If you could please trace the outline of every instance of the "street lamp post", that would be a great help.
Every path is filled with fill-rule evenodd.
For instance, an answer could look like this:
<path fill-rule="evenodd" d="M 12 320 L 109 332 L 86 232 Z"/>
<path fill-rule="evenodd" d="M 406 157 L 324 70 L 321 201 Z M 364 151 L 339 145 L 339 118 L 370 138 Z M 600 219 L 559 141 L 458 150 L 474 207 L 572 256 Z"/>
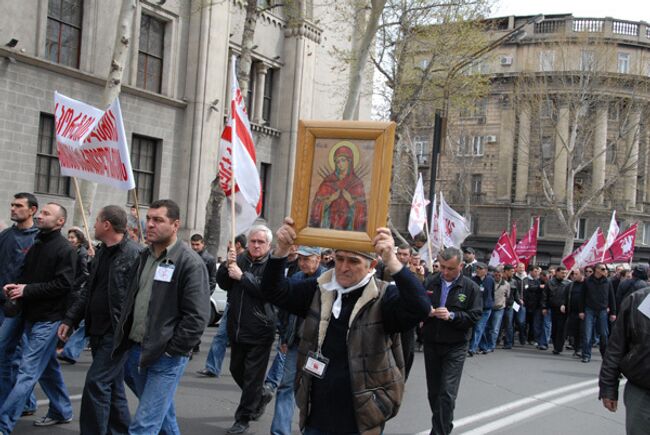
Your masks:
<path fill-rule="evenodd" d="M 443 110 L 436 110 L 434 121 L 430 175 L 429 197 L 430 195 L 429 216 L 431 216 L 431 208 L 433 203 L 435 192 L 435 185 L 437 174 L 437 163 L 441 148 L 443 135 L 446 134 L 446 124 L 449 99 L 449 84 L 458 72 L 475 61 L 482 56 L 492 51 L 503 44 L 509 41 L 522 38 L 526 32 L 522 30 L 525 26 L 533 23 L 537 24 L 544 20 L 544 15 L 540 14 L 529 19 L 501 37 L 493 41 L 471 54 L 468 58 L 464 59 L 451 67 L 446 78 L 443 93 Z"/>

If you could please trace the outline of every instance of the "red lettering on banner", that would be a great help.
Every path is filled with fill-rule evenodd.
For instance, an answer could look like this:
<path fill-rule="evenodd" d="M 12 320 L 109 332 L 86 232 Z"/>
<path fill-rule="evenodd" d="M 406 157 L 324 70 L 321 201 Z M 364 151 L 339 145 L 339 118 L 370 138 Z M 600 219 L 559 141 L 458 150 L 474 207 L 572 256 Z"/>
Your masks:
<path fill-rule="evenodd" d="M 82 113 L 75 113 L 74 109 L 66 107 L 63 105 L 56 104 L 55 109 L 55 128 L 57 136 L 65 137 L 73 141 L 77 141 L 86 134 L 95 121 L 95 118 Z"/>
<path fill-rule="evenodd" d="M 96 127 L 85 140 L 86 143 L 89 143 L 93 141 L 109 141 L 118 142 L 118 134 L 115 115 L 109 109 L 105 114 L 100 120 Z"/>
<path fill-rule="evenodd" d="M 57 147 L 60 165 L 65 168 L 78 170 L 86 172 L 93 173 L 120 181 L 127 181 L 128 179 L 126 168 L 122 161 L 118 148 L 103 147 L 87 149 L 74 149 L 58 141 Z"/>

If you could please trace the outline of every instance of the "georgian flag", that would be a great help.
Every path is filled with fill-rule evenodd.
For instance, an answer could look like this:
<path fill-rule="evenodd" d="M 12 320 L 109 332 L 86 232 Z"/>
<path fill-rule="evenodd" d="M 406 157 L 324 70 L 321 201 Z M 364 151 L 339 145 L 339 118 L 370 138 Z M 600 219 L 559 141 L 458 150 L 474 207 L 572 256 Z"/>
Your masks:
<path fill-rule="evenodd" d="M 227 208 L 231 210 L 232 178 L 234 175 L 235 185 L 235 230 L 237 234 L 247 231 L 254 223 L 261 211 L 262 203 L 261 183 L 256 164 L 256 154 L 250 124 L 237 78 L 235 57 L 232 59 L 232 84 L 231 88 L 232 96 L 229 117 L 221 137 L 218 171 L 220 185 L 227 198 Z"/>

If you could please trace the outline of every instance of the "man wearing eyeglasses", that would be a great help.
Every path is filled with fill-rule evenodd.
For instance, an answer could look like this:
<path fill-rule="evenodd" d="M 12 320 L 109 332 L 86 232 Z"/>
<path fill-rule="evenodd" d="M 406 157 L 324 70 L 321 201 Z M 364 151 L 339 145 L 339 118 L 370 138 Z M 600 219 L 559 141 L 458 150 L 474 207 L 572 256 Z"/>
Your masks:
<path fill-rule="evenodd" d="M 616 307 L 614 290 L 610 281 L 607 277 L 607 267 L 602 263 L 597 263 L 594 267 L 594 274 L 585 280 L 584 290 L 580 304 L 580 310 L 579 315 L 580 319 L 584 320 L 583 337 L 583 348 L 581 361 L 584 363 L 590 362 L 592 345 L 593 330 L 595 327 L 600 336 L 600 349 L 601 355 L 605 354 L 607 344 L 608 332 L 608 315 L 610 322 L 616 320 Z"/>

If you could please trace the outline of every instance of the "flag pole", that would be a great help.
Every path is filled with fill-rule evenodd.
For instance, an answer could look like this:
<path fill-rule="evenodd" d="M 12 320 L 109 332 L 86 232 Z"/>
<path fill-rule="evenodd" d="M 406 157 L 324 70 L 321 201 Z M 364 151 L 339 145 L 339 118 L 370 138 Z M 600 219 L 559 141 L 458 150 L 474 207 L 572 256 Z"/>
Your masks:
<path fill-rule="evenodd" d="M 235 190 L 236 186 L 235 177 L 235 144 L 237 139 L 235 110 L 236 110 L 234 102 L 236 97 L 235 86 L 231 86 L 231 103 L 230 107 L 231 135 L 231 190 L 231 246 L 234 251 L 235 249 L 236 228 L 235 221 L 236 217 L 235 200 Z M 233 54 L 231 62 L 232 66 L 232 83 L 236 83 L 237 77 L 236 58 Z"/>
<path fill-rule="evenodd" d="M 79 187 L 78 182 L 76 177 L 70 177 L 72 178 L 75 191 L 76 199 L 78 203 L 81 213 L 83 221 L 84 231 L 86 237 L 88 241 L 89 247 L 93 248 L 92 247 L 92 240 L 90 236 L 88 224 L 86 215 L 84 209 L 83 203 Z"/>
<path fill-rule="evenodd" d="M 140 214 L 139 207 L 139 203 L 137 193 L 137 188 L 133 188 L 135 189 L 132 189 L 132 194 L 134 203 L 133 203 L 136 210 L 137 227 L 138 227 L 139 234 L 139 238 L 143 243 L 145 240 L 145 235 L 142 227 Z"/>
<path fill-rule="evenodd" d="M 428 219 L 425 219 L 425 230 L 427 237 L 427 245 L 429 254 L 428 257 L 428 262 L 427 266 L 428 266 L 430 272 L 432 272 L 432 265 L 433 261 L 432 254 L 432 249 L 431 245 L 430 236 L 428 225 Z"/>

